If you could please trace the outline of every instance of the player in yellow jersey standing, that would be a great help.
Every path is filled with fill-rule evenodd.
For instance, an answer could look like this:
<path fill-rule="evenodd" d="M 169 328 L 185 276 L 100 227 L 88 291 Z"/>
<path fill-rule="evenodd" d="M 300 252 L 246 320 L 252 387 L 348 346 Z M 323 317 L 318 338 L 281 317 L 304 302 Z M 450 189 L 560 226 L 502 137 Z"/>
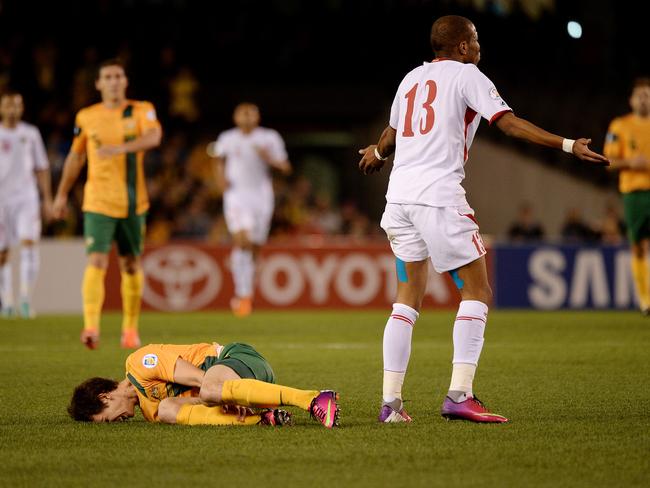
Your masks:
<path fill-rule="evenodd" d="M 88 260 L 83 279 L 82 289 L 84 324 L 81 340 L 89 349 L 98 347 L 101 311 L 104 299 L 104 280 L 109 260 L 109 253 L 114 240 L 117 244 L 121 277 L 121 292 L 123 307 L 123 318 L 121 344 L 123 348 L 136 348 L 140 346 L 138 326 L 143 280 L 140 258 L 143 247 L 146 213 L 149 207 L 143 165 L 144 151 L 157 147 L 161 143 L 162 131 L 152 103 L 126 99 L 128 81 L 124 67 L 120 60 L 112 59 L 102 63 L 98 69 L 96 87 L 103 101 L 79 111 L 76 117 L 73 143 L 65 162 L 63 173 L 54 202 L 53 214 L 57 218 L 65 218 L 68 195 L 87 159 L 88 167 L 82 208 L 84 213 L 84 235 Z"/>
<path fill-rule="evenodd" d="M 610 159 L 612 168 L 620 171 L 619 188 L 622 194 L 627 231 L 632 251 L 632 271 L 640 307 L 643 315 L 650 316 L 650 272 L 648 258 L 648 247 L 650 240 L 650 78 L 640 78 L 635 80 L 629 102 L 632 109 L 631 113 L 614 119 L 609 126 L 603 153 Z"/>

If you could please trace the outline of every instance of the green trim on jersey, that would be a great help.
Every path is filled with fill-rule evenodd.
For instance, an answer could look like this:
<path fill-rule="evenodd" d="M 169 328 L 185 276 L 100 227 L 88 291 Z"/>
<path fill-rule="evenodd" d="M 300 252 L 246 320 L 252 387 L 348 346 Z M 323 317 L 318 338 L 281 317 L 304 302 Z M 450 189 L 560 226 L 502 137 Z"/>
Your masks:
<path fill-rule="evenodd" d="M 145 390 L 137 380 L 129 373 L 127 373 L 127 378 L 134 387 L 136 387 L 139 392 L 146 398 L 148 398 L 148 397 Z"/>
<path fill-rule="evenodd" d="M 137 156 L 135 152 L 126 153 L 126 179 L 128 202 L 128 215 L 130 216 L 135 215 L 137 200 L 137 169 L 136 171 Z M 123 110 L 122 118 L 133 118 L 133 105 L 129 105 Z M 137 137 L 133 135 L 125 135 L 124 140 L 125 143 L 133 140 Z"/>

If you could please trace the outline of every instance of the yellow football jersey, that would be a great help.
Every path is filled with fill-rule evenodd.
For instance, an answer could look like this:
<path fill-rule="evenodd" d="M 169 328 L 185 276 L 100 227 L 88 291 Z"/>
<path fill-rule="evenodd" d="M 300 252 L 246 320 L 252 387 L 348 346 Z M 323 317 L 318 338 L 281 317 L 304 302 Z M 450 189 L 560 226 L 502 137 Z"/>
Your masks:
<path fill-rule="evenodd" d="M 650 118 L 646 119 L 630 114 L 616 118 L 610 124 L 606 138 L 604 149 L 604 154 L 609 158 L 626 159 L 642 155 L 650 160 Z M 622 193 L 644 190 L 650 190 L 650 169 L 637 170 L 626 169 L 620 171 L 619 188 Z"/>
<path fill-rule="evenodd" d="M 197 396 L 200 390 L 183 385 L 174 382 L 174 371 L 177 359 L 181 358 L 200 368 L 208 361 L 215 361 L 222 346 L 216 343 L 200 343 L 202 344 L 184 345 L 150 344 L 137 350 L 127 357 L 126 364 L 126 377 L 137 391 L 140 408 L 146 420 L 153 422 L 158 421 L 158 407 L 161 400 L 168 397 L 186 397 Z"/>
<path fill-rule="evenodd" d="M 144 151 L 101 158 L 97 155 L 97 150 L 103 145 L 115 145 L 130 141 L 140 136 L 149 129 L 160 127 L 153 105 L 149 102 L 127 100 L 122 107 L 114 109 L 106 107 L 102 102 L 83 109 L 78 112 L 75 123 L 75 135 L 71 150 L 78 154 L 87 153 L 88 169 L 84 192 L 83 211 L 98 213 L 117 218 L 123 218 L 135 214 L 139 215 L 145 212 L 149 206 L 143 166 Z"/>

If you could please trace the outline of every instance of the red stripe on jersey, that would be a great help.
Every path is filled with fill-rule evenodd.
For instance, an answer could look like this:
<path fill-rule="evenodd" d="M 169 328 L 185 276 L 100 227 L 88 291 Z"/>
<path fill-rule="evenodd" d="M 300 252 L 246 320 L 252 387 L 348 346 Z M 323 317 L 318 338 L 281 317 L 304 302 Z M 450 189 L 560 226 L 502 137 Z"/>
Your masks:
<path fill-rule="evenodd" d="M 469 125 L 473 122 L 474 119 L 477 114 L 477 112 L 472 109 L 468 107 L 465 114 L 464 120 L 465 124 L 464 133 L 465 140 L 464 153 L 464 160 L 466 161 L 468 157 L 467 140 L 467 133 Z"/>
<path fill-rule="evenodd" d="M 414 322 L 407 317 L 400 315 L 393 314 L 392 313 L 391 318 L 394 318 L 398 320 L 401 320 L 408 323 L 409 325 L 414 326 Z"/>
<path fill-rule="evenodd" d="M 512 110 L 508 109 L 501 111 L 493 115 L 489 122 L 489 125 L 491 125 L 507 113 L 512 112 Z"/>
<path fill-rule="evenodd" d="M 457 316 L 456 319 L 457 320 L 465 321 L 478 320 L 484 323 L 486 323 L 486 319 L 480 317 L 470 316 Z"/>

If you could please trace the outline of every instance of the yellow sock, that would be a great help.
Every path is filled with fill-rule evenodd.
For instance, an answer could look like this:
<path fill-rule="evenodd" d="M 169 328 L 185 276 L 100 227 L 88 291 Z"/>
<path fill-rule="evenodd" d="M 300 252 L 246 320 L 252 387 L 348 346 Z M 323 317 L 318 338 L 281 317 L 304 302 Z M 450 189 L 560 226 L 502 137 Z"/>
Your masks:
<path fill-rule="evenodd" d="M 106 270 L 89 265 L 85 269 L 82 284 L 82 297 L 83 303 L 84 329 L 95 329 L 99 330 L 101 313 L 105 294 L 104 281 Z"/>
<path fill-rule="evenodd" d="M 246 416 L 243 422 L 239 422 L 237 414 L 224 413 L 220 407 L 210 407 L 203 405 L 195 405 L 187 404 L 181 406 L 176 419 L 176 424 L 187 425 L 255 425 L 261 420 L 261 415 L 252 415 Z"/>
<path fill-rule="evenodd" d="M 650 272 L 648 268 L 648 263 L 645 257 L 637 257 L 632 255 L 631 261 L 632 267 L 632 272 L 641 308 L 648 308 L 650 305 Z"/>
<path fill-rule="evenodd" d="M 141 299 L 144 279 L 142 271 L 138 270 L 135 274 L 130 274 L 123 272 L 121 274 L 121 292 L 123 311 L 122 331 L 133 330 L 138 330 L 138 323 L 140 312 Z"/>
<path fill-rule="evenodd" d="M 224 381 L 221 394 L 223 403 L 254 407 L 263 407 L 270 408 L 285 405 L 295 406 L 307 410 L 309 409 L 311 402 L 319 393 L 319 391 L 305 390 L 301 390 L 280 385 L 273 384 L 251 379 L 240 379 Z"/>

